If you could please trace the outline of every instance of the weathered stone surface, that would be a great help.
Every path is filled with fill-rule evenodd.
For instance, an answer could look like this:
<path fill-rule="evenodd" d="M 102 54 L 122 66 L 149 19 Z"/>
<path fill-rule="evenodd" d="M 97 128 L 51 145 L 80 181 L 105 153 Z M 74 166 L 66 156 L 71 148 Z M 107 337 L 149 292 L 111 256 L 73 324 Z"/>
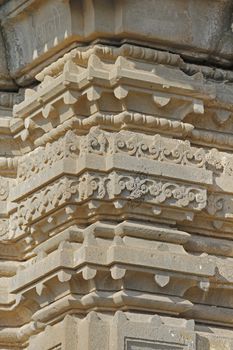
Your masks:
<path fill-rule="evenodd" d="M 233 346 L 232 290 L 233 282 L 233 247 L 232 238 L 233 218 L 232 91 L 232 2 L 227 0 L 201 0 L 111 1 L 16 1 L 0 1 L 0 14 L 5 51 L 1 49 L 0 73 L 0 349 L 20 350 L 231 350 Z"/>
<path fill-rule="evenodd" d="M 110 42 L 113 37 L 115 42 L 119 44 L 124 40 L 180 53 L 184 56 L 198 61 L 207 61 L 225 66 L 231 66 L 233 57 L 232 12 L 233 6 L 231 0 L 181 0 L 177 1 L 171 0 L 145 0 L 142 7 L 141 0 L 133 1 L 103 0 L 99 1 L 93 0 L 47 1 L 35 0 L 31 1 L 9 0 L 1 8 L 0 13 L 7 52 L 7 58 L 11 74 L 19 83 L 24 85 L 34 78 L 36 72 L 53 60 L 78 43 L 82 44 L 96 40 L 106 40 Z"/>

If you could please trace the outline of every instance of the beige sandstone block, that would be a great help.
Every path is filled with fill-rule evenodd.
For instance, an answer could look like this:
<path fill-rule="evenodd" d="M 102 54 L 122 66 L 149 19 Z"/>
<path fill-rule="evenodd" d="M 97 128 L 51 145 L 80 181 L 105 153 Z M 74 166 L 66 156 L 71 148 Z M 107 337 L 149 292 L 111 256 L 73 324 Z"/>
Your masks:
<path fill-rule="evenodd" d="M 233 74 L 231 69 L 232 51 L 232 5 L 230 0 L 148 0 L 144 1 L 70 0 L 22 1 L 8 0 L 0 3 L 1 32 L 0 93 L 0 350 L 229 350 L 233 348 L 232 319 L 233 253 L 232 233 L 233 221 L 232 90 Z"/>

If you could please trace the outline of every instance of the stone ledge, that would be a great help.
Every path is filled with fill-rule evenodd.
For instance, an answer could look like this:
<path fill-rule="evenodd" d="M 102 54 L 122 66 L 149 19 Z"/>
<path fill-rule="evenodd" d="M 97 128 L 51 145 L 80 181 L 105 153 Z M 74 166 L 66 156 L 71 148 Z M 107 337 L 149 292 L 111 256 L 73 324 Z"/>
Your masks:
<path fill-rule="evenodd" d="M 115 0 L 99 2 L 95 0 L 90 1 L 84 0 L 66 2 L 52 0 L 45 2 L 38 0 L 19 1 L 11 0 L 2 5 L 0 10 L 7 54 L 11 75 L 16 79 L 19 84 L 26 84 L 34 79 L 36 72 L 38 72 L 52 60 L 56 60 L 56 55 L 61 55 L 73 45 L 87 43 L 99 38 L 120 41 L 125 40 L 180 53 L 189 59 L 209 62 L 224 66 L 231 66 L 233 54 L 232 48 L 233 38 L 231 27 L 231 17 L 232 5 L 230 0 L 198 1 L 181 1 L 167 0 L 165 7 L 163 0 L 151 1 L 145 0 L 142 7 L 140 0 L 119 2 Z"/>

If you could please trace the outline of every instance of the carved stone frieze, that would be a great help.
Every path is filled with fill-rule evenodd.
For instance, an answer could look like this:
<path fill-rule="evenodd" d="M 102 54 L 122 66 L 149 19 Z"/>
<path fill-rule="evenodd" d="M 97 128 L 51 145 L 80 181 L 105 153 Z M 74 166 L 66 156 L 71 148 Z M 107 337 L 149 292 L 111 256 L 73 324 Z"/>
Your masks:
<path fill-rule="evenodd" d="M 233 346 L 232 292 L 233 284 L 233 200 L 232 73 L 232 4 L 230 0 L 172 0 L 120 1 L 110 0 L 0 1 L 1 34 L 0 95 L 0 350 L 231 350 Z"/>
<path fill-rule="evenodd" d="M 159 135 L 149 136 L 134 132 L 122 131 L 119 133 L 110 133 L 104 131 L 94 126 L 86 136 L 76 135 L 73 131 L 69 130 L 66 134 L 57 141 L 51 143 L 47 143 L 45 147 L 39 148 L 25 156 L 20 158 L 18 168 L 18 181 L 22 181 L 26 180 L 62 159 L 69 158 L 75 158 L 75 159 L 86 154 L 93 154 L 105 156 L 116 154 L 123 154 L 139 158 L 146 158 L 153 160 L 186 166 L 208 169 L 218 176 L 222 173 L 231 176 L 233 167 L 233 159 L 231 155 L 214 149 L 209 150 L 205 148 L 192 147 L 189 141 L 183 141 L 170 139 Z"/>
<path fill-rule="evenodd" d="M 29 223 L 51 212 L 67 203 L 82 204 L 89 200 L 107 201 L 122 200 L 132 201 L 143 200 L 143 202 L 154 205 L 162 205 L 180 208 L 187 208 L 199 211 L 206 207 L 207 199 L 207 195 L 206 190 L 197 186 L 180 185 L 180 183 L 168 182 L 142 175 L 141 176 L 135 175 L 133 176 L 126 173 L 113 172 L 109 174 L 102 174 L 87 172 L 77 177 L 64 177 L 24 200 L 20 201 L 18 205 L 17 212 L 18 220 L 23 224 Z"/>

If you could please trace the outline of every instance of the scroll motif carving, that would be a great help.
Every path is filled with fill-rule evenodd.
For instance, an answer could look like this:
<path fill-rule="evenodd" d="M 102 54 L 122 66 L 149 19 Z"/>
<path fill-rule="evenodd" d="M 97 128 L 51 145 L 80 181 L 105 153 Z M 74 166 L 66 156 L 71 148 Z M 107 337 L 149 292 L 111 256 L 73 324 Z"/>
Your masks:
<path fill-rule="evenodd" d="M 124 33 L 118 35 L 118 45 L 111 46 L 111 37 L 105 38 L 101 45 L 89 44 L 78 47 L 69 40 L 70 30 L 85 36 L 80 30 L 83 25 L 81 14 L 82 10 L 88 14 L 84 32 L 93 37 L 93 18 L 100 29 L 98 1 L 20 1 L 21 5 L 14 0 L 0 1 L 0 16 L 10 10 L 10 26 L 14 31 L 12 39 L 23 41 L 28 25 L 33 27 L 34 41 L 25 49 L 19 45 L 9 45 L 20 66 L 9 67 L 19 90 L 26 94 L 24 101 L 18 105 L 21 95 L 6 88 L 1 94 L 0 139 L 1 145 L 0 176 L 0 348 L 62 350 L 66 348 L 130 350 L 195 350 L 200 347 L 232 349 L 233 320 L 232 316 L 233 258 L 232 230 L 233 222 L 233 136 L 232 71 L 202 66 L 206 55 L 204 51 L 194 57 L 199 65 L 186 63 L 187 53 L 184 46 L 181 56 L 144 47 L 142 37 L 138 46 L 124 44 Z M 130 11 L 121 12 L 120 3 L 134 4 L 134 14 L 143 8 L 143 16 L 148 14 L 146 5 L 153 2 L 105 0 L 103 16 L 111 13 L 119 28 L 128 21 L 128 31 L 140 26 L 130 19 Z M 196 19 L 202 24 L 206 20 L 198 17 L 202 11 L 192 14 L 192 6 L 180 1 L 187 28 L 191 28 Z M 221 21 L 221 13 L 232 0 L 216 0 L 214 6 L 221 5 L 214 22 Z M 172 17 L 173 11 L 158 1 Z M 221 48 L 226 58 L 229 44 Z M 42 71 L 45 64 L 57 59 L 54 63 Z M 14 25 L 22 21 L 25 31 Z M 6 19 L 1 19 L 6 35 Z M 41 84 L 34 81 L 37 71 Z M 71 21 L 63 23 L 71 14 Z M 198 1 L 200 7 L 207 1 Z"/>
<path fill-rule="evenodd" d="M 48 143 L 45 148 L 40 148 L 29 157 L 21 158 L 18 165 L 18 180 L 23 181 L 30 178 L 32 176 L 48 167 L 50 167 L 55 163 L 60 160 L 69 157 L 77 157 L 79 154 L 79 139 L 72 131 L 68 131 L 63 139 L 61 138 L 53 143 Z"/>
<path fill-rule="evenodd" d="M 123 193 L 126 198 L 133 199 L 138 199 L 144 197 L 148 200 L 158 204 L 167 202 L 178 207 L 186 207 L 190 206 L 195 208 L 202 209 L 206 206 L 206 192 L 194 187 L 181 186 L 175 183 L 156 181 L 142 177 L 124 176 L 120 175 L 116 177 L 116 194 Z"/>
<path fill-rule="evenodd" d="M 178 142 L 175 148 L 168 146 L 168 142 L 165 142 L 163 138 L 159 135 L 155 135 L 153 139 L 149 141 L 145 141 L 141 138 L 133 135 L 130 139 L 124 138 L 120 135 L 116 139 L 115 143 L 116 151 L 139 157 L 146 157 L 151 159 L 185 165 L 190 165 L 200 167 L 204 167 L 206 162 L 205 151 L 202 149 L 192 149 L 188 141 L 182 142 Z"/>
<path fill-rule="evenodd" d="M 48 143 L 45 147 L 41 148 L 27 156 L 20 158 L 18 168 L 18 181 L 24 181 L 43 170 L 51 166 L 59 160 L 67 158 L 76 158 L 81 155 L 88 154 L 106 155 L 119 153 L 138 158 L 146 158 L 153 160 L 199 168 L 208 169 L 218 174 L 223 172 L 228 175 L 232 175 L 233 170 L 233 160 L 231 156 L 220 152 L 216 149 L 206 150 L 203 148 L 192 147 L 188 141 L 172 140 L 161 136 L 157 134 L 154 136 L 146 136 L 139 133 L 124 132 L 116 133 L 111 133 L 103 131 L 97 127 L 92 129 L 86 136 L 78 136 L 71 130 L 66 133 L 66 135 L 53 143 Z"/>
<path fill-rule="evenodd" d="M 108 136 L 102 131 L 98 128 L 94 128 L 86 137 L 82 138 L 80 146 L 80 150 L 82 154 L 85 153 L 94 153 L 100 155 L 104 155 L 108 153 L 108 147 L 111 142 L 111 138 L 109 134 L 108 135 Z"/>
<path fill-rule="evenodd" d="M 232 197 L 231 195 L 223 194 L 210 194 L 208 197 L 207 211 L 210 215 L 214 216 L 218 216 L 232 219 L 233 217 L 233 204 Z"/>
<path fill-rule="evenodd" d="M 218 212 L 222 210 L 223 210 L 224 206 L 224 198 L 221 196 L 214 196 L 212 193 L 208 198 L 208 203 L 207 210 L 210 215 L 214 215 Z"/>
<path fill-rule="evenodd" d="M 162 204 L 182 208 L 186 207 L 197 210 L 201 210 L 205 208 L 207 199 L 206 194 L 206 190 L 198 187 L 186 185 L 181 185 L 177 183 L 161 181 L 150 177 L 122 174 L 114 172 L 107 175 L 86 172 L 78 178 L 63 178 L 20 203 L 18 207 L 18 219 L 24 223 L 32 221 L 52 210 L 59 207 L 65 203 L 70 201 L 76 203 L 81 203 L 87 199 L 108 200 L 120 198 L 128 200 L 133 200 L 142 199 L 147 202 L 153 204 Z"/>
<path fill-rule="evenodd" d="M 63 204 L 71 198 L 71 196 L 77 192 L 77 182 L 74 180 L 69 180 L 66 178 L 62 178 L 61 180 L 41 191 L 30 198 L 27 199 L 24 203 L 19 205 L 18 210 L 18 217 L 20 221 L 24 221 L 29 222 L 34 219 L 44 214 L 48 211 L 53 209 Z"/>

